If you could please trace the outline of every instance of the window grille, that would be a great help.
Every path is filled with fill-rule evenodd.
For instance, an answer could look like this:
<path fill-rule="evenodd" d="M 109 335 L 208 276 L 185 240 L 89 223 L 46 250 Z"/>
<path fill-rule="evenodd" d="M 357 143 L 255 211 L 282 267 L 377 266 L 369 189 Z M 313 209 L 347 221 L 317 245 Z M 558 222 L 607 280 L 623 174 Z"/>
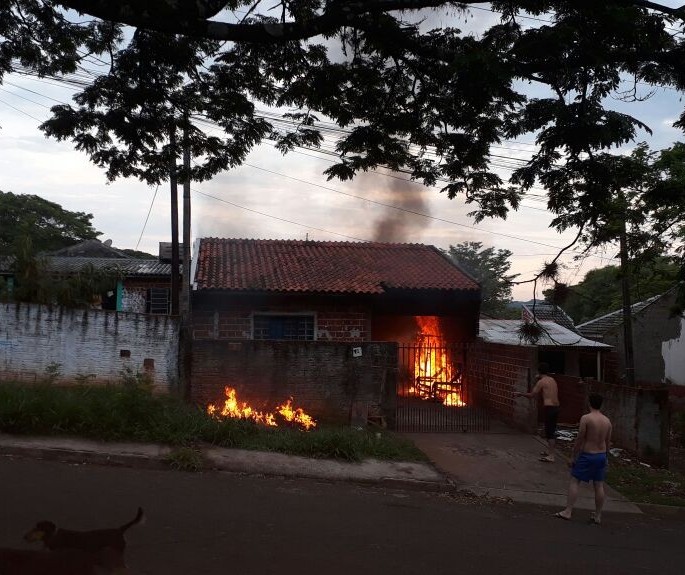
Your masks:
<path fill-rule="evenodd" d="M 167 288 L 150 288 L 147 293 L 146 312 L 152 314 L 159 314 L 166 315 L 170 314 L 170 290 Z"/>
<path fill-rule="evenodd" d="M 314 340 L 314 315 L 277 315 L 255 314 L 253 320 L 253 338 L 257 340 Z"/>

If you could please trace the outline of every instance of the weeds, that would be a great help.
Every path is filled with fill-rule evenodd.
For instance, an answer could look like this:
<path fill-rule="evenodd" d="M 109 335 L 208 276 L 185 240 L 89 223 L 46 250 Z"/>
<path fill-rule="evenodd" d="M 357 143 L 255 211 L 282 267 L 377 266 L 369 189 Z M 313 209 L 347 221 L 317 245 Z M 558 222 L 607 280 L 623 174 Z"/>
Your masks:
<path fill-rule="evenodd" d="M 195 447 L 183 446 L 172 449 L 166 459 L 169 465 L 175 470 L 193 472 L 199 472 L 203 470 L 205 466 L 205 462 L 201 450 Z"/>
<path fill-rule="evenodd" d="M 389 432 L 375 433 L 343 427 L 326 427 L 308 432 L 292 429 L 263 427 L 249 421 L 215 418 L 173 396 L 154 395 L 149 386 L 134 373 L 125 385 L 84 386 L 80 385 L 64 387 L 45 384 L 29 386 L 17 384 L 0 384 L 0 432 L 31 435 L 70 435 L 99 440 L 161 443 L 176 447 L 169 465 L 191 470 L 198 463 L 187 446 L 204 443 L 222 447 L 262 450 L 318 458 L 331 458 L 354 461 L 370 458 L 392 460 L 422 460 L 426 457 L 411 443 Z"/>

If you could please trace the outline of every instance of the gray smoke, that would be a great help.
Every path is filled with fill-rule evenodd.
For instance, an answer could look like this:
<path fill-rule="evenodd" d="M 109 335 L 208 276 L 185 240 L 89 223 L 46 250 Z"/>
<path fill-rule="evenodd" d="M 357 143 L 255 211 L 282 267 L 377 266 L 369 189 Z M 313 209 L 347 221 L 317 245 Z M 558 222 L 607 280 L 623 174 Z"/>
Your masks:
<path fill-rule="evenodd" d="M 412 243 L 419 242 L 422 229 L 427 225 L 427 219 L 415 214 L 420 213 L 430 215 L 427 197 L 429 190 L 416 183 L 401 179 L 389 178 L 385 190 L 375 191 L 373 199 L 393 207 L 385 207 L 383 215 L 375 222 L 372 241 L 396 243 Z"/>

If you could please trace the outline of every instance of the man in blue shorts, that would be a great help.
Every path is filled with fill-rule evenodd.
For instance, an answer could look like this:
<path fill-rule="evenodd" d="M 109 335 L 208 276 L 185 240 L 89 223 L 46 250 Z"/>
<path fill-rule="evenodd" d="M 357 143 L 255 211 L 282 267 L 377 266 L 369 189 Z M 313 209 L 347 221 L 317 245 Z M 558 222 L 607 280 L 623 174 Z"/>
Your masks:
<path fill-rule="evenodd" d="M 583 415 L 580 420 L 579 431 L 573 450 L 571 469 L 571 481 L 569 487 L 566 508 L 554 515 L 559 518 L 569 520 L 578 495 L 580 482 L 593 482 L 595 497 L 595 511 L 591 518 L 591 522 L 595 524 L 601 524 L 601 514 L 605 499 L 604 483 L 608 461 L 608 453 L 610 446 L 612 427 L 610 419 L 600 412 L 603 399 L 601 395 L 595 394 L 589 395 L 590 413 Z"/>

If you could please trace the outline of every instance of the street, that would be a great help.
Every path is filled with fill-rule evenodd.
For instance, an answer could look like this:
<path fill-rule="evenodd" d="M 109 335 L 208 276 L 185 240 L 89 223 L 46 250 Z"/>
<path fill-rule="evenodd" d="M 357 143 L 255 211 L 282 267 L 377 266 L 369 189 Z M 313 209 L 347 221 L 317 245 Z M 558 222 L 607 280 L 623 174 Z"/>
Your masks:
<path fill-rule="evenodd" d="M 587 511 L 580 511 L 571 523 L 553 517 L 550 507 L 515 505 L 503 502 L 485 503 L 445 495 L 393 491 L 347 484 L 243 476 L 214 472 L 200 474 L 71 464 L 1 457 L 0 462 L 1 509 L 0 518 L 0 547 L 30 548 L 21 537 L 37 520 L 51 520 L 64 528 L 89 529 L 119 526 L 133 518 L 139 505 L 145 508 L 147 522 L 128 531 L 127 562 L 135 574 L 324 574 L 479 574 L 524 573 L 528 575 L 670 573 L 682 573 L 685 557 L 682 541 L 685 525 L 680 519 L 608 514 L 602 527 L 587 525 Z"/>

